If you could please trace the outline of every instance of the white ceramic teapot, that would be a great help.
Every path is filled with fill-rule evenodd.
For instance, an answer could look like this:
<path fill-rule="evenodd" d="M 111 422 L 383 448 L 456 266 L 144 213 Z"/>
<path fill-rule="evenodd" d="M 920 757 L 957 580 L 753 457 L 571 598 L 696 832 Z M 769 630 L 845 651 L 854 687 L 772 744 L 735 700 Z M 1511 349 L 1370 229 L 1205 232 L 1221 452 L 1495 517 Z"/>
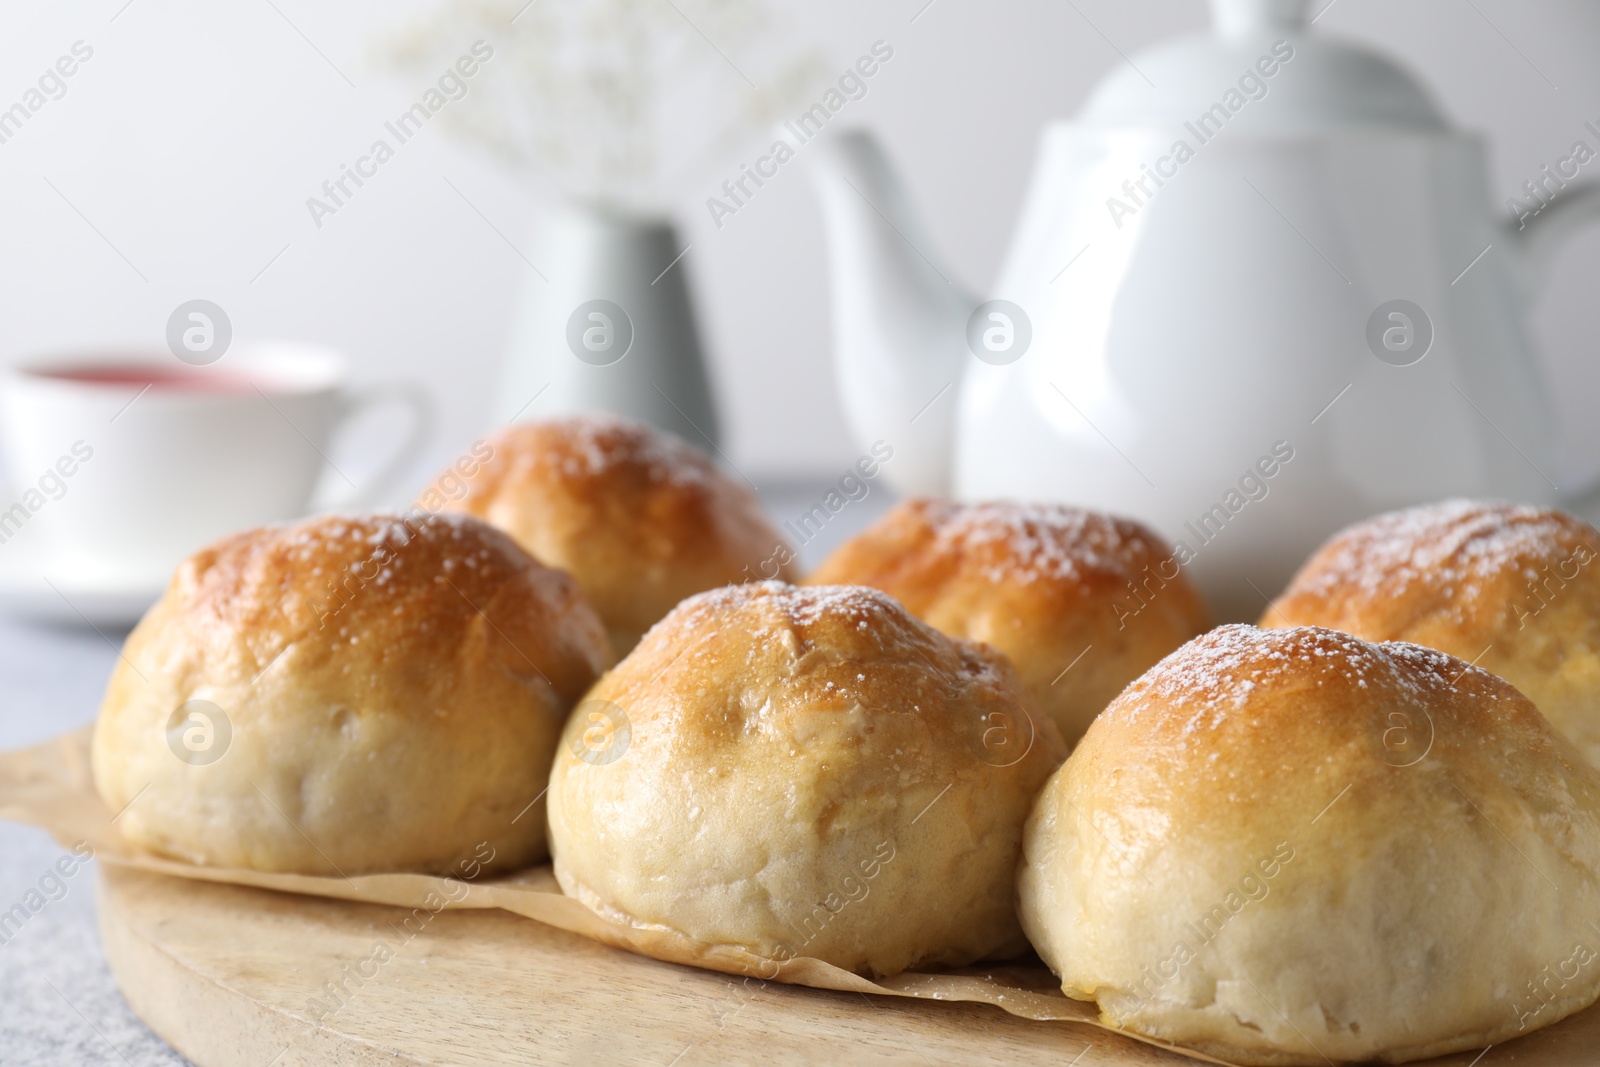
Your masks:
<path fill-rule="evenodd" d="M 1548 503 L 1560 500 L 1550 416 L 1524 319 L 1550 254 L 1579 219 L 1600 216 L 1600 187 L 1536 175 L 1550 206 L 1507 220 L 1490 197 L 1482 139 L 1450 128 L 1412 76 L 1379 55 L 1311 33 L 1304 0 L 1213 0 L 1216 33 L 1153 47 L 1104 81 L 1077 120 L 1047 126 L 1007 261 L 990 303 L 963 294 L 937 265 L 884 154 L 870 136 L 856 131 L 819 143 L 812 155 L 831 248 L 837 367 L 849 420 L 862 441 L 892 441 L 897 457 L 884 471 L 905 492 L 1068 502 L 1140 518 L 1166 535 L 1223 617 L 1255 618 L 1310 550 L 1342 525 L 1394 507 L 1459 495 Z"/>

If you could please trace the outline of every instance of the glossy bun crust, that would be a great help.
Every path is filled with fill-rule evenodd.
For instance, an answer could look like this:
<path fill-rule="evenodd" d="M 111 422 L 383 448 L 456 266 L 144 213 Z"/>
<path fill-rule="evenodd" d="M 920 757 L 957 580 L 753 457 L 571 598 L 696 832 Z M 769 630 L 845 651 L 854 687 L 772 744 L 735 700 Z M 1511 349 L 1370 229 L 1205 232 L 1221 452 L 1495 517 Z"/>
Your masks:
<path fill-rule="evenodd" d="M 546 856 L 544 805 L 538 802 L 567 711 L 612 659 L 602 626 L 569 577 L 536 562 L 499 531 L 468 517 L 410 516 L 325 517 L 242 533 L 200 551 L 181 564 L 164 595 L 131 634 L 110 681 L 92 740 L 95 785 L 126 838 L 149 849 L 200 864 L 327 875 L 406 870 L 445 872 L 492 849 L 497 868 L 527 865 Z"/>
<path fill-rule="evenodd" d="M 1370 641 L 1403 640 L 1438 649 L 1475 663 L 1515 684 L 1595 764 L 1600 766 L 1600 534 L 1592 526 L 1562 512 L 1517 505 L 1455 501 L 1387 514 L 1344 530 L 1315 554 L 1263 618 L 1262 626 L 1318 625 L 1343 630 Z"/>
<path fill-rule="evenodd" d="M 1368 644 L 1338 631 L 1225 626 L 1183 647 L 1137 681 L 1103 713 L 1041 796 L 1027 827 L 1020 895 L 1023 926 L 1070 996 L 1097 1000 L 1105 1022 L 1245 1064 L 1401 1062 L 1483 1047 L 1558 1021 L 1600 997 L 1600 776 L 1509 683 L 1443 653 L 1405 643 Z"/>
<path fill-rule="evenodd" d="M 966 505 L 943 500 L 915 499 L 899 504 L 874 525 L 836 550 L 807 581 L 818 584 L 861 584 L 887 591 L 918 617 L 947 634 L 988 643 L 1011 658 L 1029 692 L 1071 743 L 1122 688 L 1169 652 L 1211 625 L 1201 596 L 1175 561 L 1172 549 L 1142 524 L 1060 505 L 1024 505 L 1000 502 Z"/>
<path fill-rule="evenodd" d="M 677 932 L 700 944 L 737 946 L 768 959 L 815 957 L 860 974 L 888 975 L 913 967 L 1013 956 L 1027 949 L 1015 912 L 1014 891 L 1022 825 L 1035 795 L 1065 752 L 1055 728 L 1029 708 L 1008 663 L 982 646 L 947 638 L 910 617 L 888 596 L 863 588 L 807 588 L 761 583 L 711 591 L 680 604 L 577 708 L 557 756 L 550 792 L 551 843 L 561 888 L 616 921 Z"/>
<path fill-rule="evenodd" d="M 585 415 L 512 425 L 488 440 L 481 449 L 489 458 L 445 471 L 422 497 L 423 504 L 467 512 L 505 530 L 540 561 L 571 573 L 605 622 L 619 657 L 632 648 L 642 634 L 685 597 L 718 586 L 765 578 L 795 579 L 792 552 L 764 515 L 755 493 L 721 473 L 709 458 L 678 438 L 633 422 L 609 416 Z"/>

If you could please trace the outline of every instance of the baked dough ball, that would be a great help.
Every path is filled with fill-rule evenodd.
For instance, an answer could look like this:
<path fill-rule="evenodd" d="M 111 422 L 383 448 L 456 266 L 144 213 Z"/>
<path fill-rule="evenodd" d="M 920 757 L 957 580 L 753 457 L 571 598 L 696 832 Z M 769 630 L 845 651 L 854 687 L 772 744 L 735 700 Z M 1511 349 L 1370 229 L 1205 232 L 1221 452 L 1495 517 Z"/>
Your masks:
<path fill-rule="evenodd" d="M 1065 752 L 1053 725 L 1032 711 L 1004 658 L 976 644 L 952 640 L 918 622 L 881 592 L 856 587 L 801 588 L 770 582 L 719 589 L 687 600 L 656 626 L 628 658 L 600 681 L 572 716 L 551 776 L 550 823 L 555 872 L 563 890 L 616 922 L 677 932 L 702 945 L 737 946 L 767 959 L 818 958 L 854 972 L 887 976 L 911 967 L 1013 956 L 1026 949 L 1013 898 L 1022 824 L 1036 794 Z"/>
<path fill-rule="evenodd" d="M 1104 712 L 1042 794 L 1027 826 L 1019 905 L 1028 936 L 1072 997 L 1097 1000 L 1104 1022 L 1244 1064 L 1406 1061 L 1483 1047 L 1554 1022 L 1596 1001 L 1600 985 L 1600 776 L 1508 682 L 1453 657 L 1407 643 L 1372 644 L 1317 627 L 1269 631 L 1233 624 L 1194 640 L 1136 681 Z"/>
<path fill-rule="evenodd" d="M 571 573 L 607 626 L 618 656 L 625 655 L 648 629 L 686 596 L 722 585 L 769 578 L 795 579 L 794 553 L 764 515 L 755 493 L 721 473 L 706 455 L 674 436 L 614 416 L 586 415 L 512 425 L 475 448 L 473 457 L 445 471 L 421 497 L 422 506 L 462 511 L 484 519 L 507 532 L 540 561 Z"/>
<path fill-rule="evenodd" d="M 1211 627 L 1203 599 L 1159 536 L 1138 523 L 1072 507 L 996 502 L 966 505 L 938 499 L 915 499 L 900 503 L 873 526 L 837 549 L 807 581 L 818 584 L 862 584 L 889 592 L 912 613 L 947 634 L 987 643 L 1011 657 L 1028 691 L 1071 743 L 1076 741 L 1099 712 L 1133 679 L 1188 639 Z"/>
<path fill-rule="evenodd" d="M 325 517 L 237 534 L 182 562 L 163 596 L 129 636 L 106 693 L 92 740 L 94 783 L 127 840 L 199 864 L 325 875 L 404 870 L 442 872 L 525 866 L 547 855 L 542 793 L 566 712 L 612 659 L 602 625 L 569 577 L 536 562 L 500 532 L 472 518 L 413 515 Z"/>
<path fill-rule="evenodd" d="M 1512 682 L 1595 764 L 1600 766 L 1600 564 L 1600 535 L 1592 526 L 1562 512 L 1507 504 L 1454 501 L 1386 514 L 1341 532 L 1313 556 L 1262 619 L 1262 626 L 1318 625 L 1343 630 L 1370 641 L 1405 640 L 1435 648 L 1470 661 Z"/>

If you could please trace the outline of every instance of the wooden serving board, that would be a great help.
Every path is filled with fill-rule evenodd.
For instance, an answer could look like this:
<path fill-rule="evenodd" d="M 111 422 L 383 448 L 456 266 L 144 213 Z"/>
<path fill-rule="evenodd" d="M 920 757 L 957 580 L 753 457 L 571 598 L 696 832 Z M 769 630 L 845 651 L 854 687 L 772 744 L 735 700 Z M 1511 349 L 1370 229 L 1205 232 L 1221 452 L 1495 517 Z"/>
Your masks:
<path fill-rule="evenodd" d="M 755 982 L 642 957 L 493 909 L 440 912 L 413 934 L 400 924 L 405 910 L 197 881 L 104 864 L 97 893 L 105 954 L 129 1004 L 157 1033 L 201 1067 L 289 1067 L 300 1064 L 656 1064 L 662 1067 L 757 1062 L 768 1065 L 846 1063 L 1178 1067 L 1197 1062 L 1096 1028 L 1021 1020 L 989 1005 L 927 1002 Z M 324 983 L 343 981 L 345 993 L 331 995 Z"/>

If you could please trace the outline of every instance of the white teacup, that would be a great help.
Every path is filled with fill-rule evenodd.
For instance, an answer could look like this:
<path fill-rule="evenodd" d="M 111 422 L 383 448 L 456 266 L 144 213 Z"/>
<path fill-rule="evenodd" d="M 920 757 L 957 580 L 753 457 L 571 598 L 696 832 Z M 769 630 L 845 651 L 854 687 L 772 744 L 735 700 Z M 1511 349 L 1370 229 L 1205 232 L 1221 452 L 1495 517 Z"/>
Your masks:
<path fill-rule="evenodd" d="M 164 355 L 84 356 L 24 364 L 0 376 L 0 431 L 12 483 L 12 499 L 0 501 L 0 546 L 22 533 L 34 542 L 48 569 L 85 582 L 165 575 L 183 556 L 229 532 L 302 516 L 309 509 L 334 430 L 357 411 L 377 403 L 399 402 L 411 410 L 410 430 L 390 461 L 333 505 L 352 509 L 373 505 L 418 456 L 431 428 L 431 410 L 424 393 L 396 385 L 360 392 L 348 390 L 343 360 L 329 350 L 288 343 L 237 344 L 220 366 L 188 367 Z"/>

